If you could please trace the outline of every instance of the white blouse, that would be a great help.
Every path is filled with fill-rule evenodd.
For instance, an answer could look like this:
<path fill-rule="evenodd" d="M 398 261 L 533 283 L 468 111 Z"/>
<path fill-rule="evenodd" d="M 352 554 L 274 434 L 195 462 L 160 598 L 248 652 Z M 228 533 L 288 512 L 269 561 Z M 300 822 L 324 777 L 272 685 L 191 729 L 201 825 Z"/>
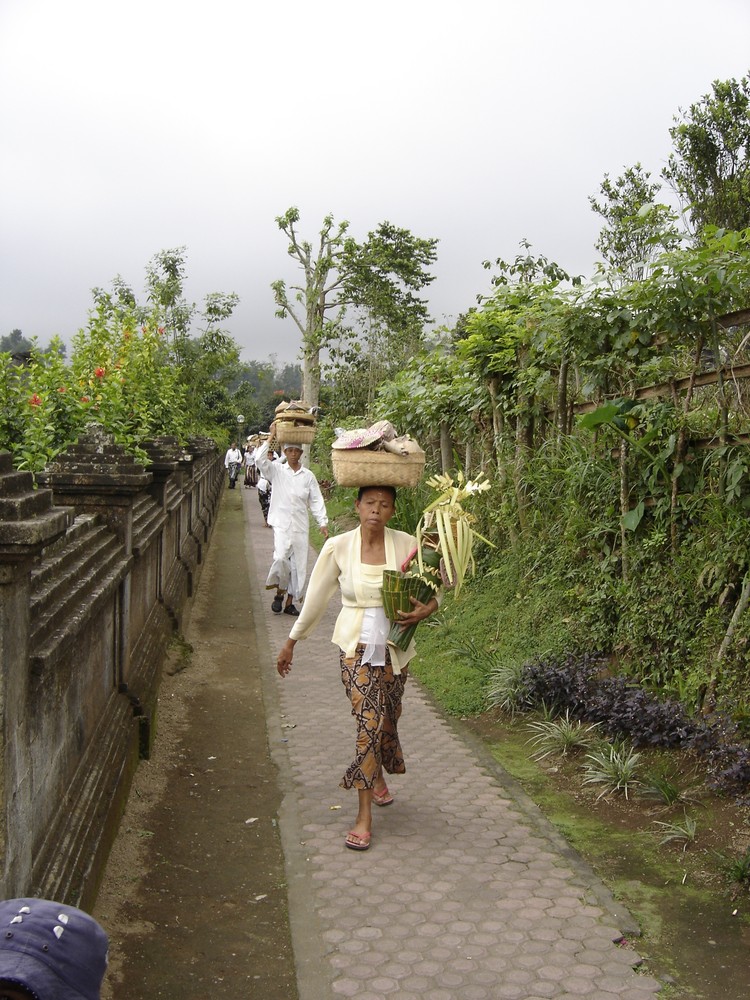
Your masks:
<path fill-rule="evenodd" d="M 390 623 L 385 614 L 384 609 L 380 607 L 365 607 L 360 634 L 360 641 L 365 647 L 362 657 L 363 662 L 369 662 L 376 666 L 385 666 L 386 641 L 390 627 Z M 366 591 L 382 592 L 382 574 L 387 565 L 372 565 L 362 563 L 362 581 Z"/>

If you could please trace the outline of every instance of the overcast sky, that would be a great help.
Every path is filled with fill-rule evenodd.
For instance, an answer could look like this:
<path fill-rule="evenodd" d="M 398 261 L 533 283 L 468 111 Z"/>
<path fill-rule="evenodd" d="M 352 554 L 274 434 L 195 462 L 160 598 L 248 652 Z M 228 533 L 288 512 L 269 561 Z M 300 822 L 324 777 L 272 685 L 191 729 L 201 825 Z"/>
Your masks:
<path fill-rule="evenodd" d="M 744 0 L 460 0 L 307 1 L 175 0 L 0 0 L 0 336 L 16 328 L 46 344 L 56 332 L 67 338 L 86 322 L 93 286 L 107 286 L 118 273 L 142 298 L 146 263 L 159 250 L 187 246 L 187 298 L 199 303 L 208 291 L 236 292 L 242 301 L 229 325 L 247 360 L 295 360 L 300 343 L 294 325 L 275 318 L 270 281 L 298 277 L 274 218 L 294 204 L 301 210 L 300 232 L 314 241 L 326 213 L 350 221 L 353 236 L 363 237 L 383 220 L 441 242 L 429 301 L 436 321 L 449 323 L 490 286 L 482 260 L 514 257 L 522 238 L 572 273 L 591 275 L 599 224 L 588 203 L 607 172 L 614 178 L 638 160 L 656 179 L 671 150 L 672 117 L 710 91 L 712 80 L 745 76 L 750 68 L 750 2 Z"/>

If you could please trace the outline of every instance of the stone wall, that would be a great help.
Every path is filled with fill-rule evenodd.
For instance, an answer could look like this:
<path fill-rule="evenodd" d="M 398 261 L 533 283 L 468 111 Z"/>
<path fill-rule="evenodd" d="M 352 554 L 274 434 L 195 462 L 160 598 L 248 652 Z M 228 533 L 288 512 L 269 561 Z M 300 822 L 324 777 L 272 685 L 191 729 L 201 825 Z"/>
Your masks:
<path fill-rule="evenodd" d="M 174 439 L 162 438 L 148 443 L 149 464 L 140 466 L 99 427 L 91 425 L 84 436 L 38 475 L 36 490 L 31 474 L 14 471 L 8 453 L 0 453 L 0 715 L 3 719 L 0 752 L 0 888 L 3 898 L 32 894 L 90 906 L 140 757 L 149 755 L 161 669 L 169 639 L 178 629 L 198 577 L 220 499 L 225 467 L 211 441 L 195 441 L 183 450 Z"/>

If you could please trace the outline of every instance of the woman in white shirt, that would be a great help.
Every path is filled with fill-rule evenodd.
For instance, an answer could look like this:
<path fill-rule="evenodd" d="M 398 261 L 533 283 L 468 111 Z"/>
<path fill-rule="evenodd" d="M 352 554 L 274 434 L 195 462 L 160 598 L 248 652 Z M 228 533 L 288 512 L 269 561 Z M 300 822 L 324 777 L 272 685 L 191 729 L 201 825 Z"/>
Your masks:
<path fill-rule="evenodd" d="M 312 572 L 303 609 L 279 654 L 276 668 L 282 677 L 290 673 L 295 642 L 308 636 L 320 621 L 331 598 L 340 590 L 342 605 L 331 640 L 339 646 L 342 677 L 357 725 L 355 756 L 340 784 L 345 788 L 357 787 L 359 808 L 356 821 L 345 840 L 347 848 L 363 851 L 370 847 L 373 801 L 382 807 L 394 802 L 382 773 L 404 773 L 405 766 L 397 730 L 408 663 L 416 651 L 412 641 L 404 653 L 385 644 L 390 626 L 382 605 L 382 570 L 400 568 L 417 547 L 414 536 L 386 527 L 395 512 L 395 488 L 388 486 L 361 487 L 356 504 L 360 526 L 352 531 L 327 539 Z M 418 623 L 436 611 L 440 601 L 435 597 L 424 604 L 411 597 L 412 612 L 398 612 L 404 626 Z"/>

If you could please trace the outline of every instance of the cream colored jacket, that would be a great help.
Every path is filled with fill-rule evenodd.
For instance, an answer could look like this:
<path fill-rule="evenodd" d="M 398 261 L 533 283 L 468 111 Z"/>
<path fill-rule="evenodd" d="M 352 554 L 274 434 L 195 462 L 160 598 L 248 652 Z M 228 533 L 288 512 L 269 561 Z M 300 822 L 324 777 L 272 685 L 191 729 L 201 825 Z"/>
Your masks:
<path fill-rule="evenodd" d="M 336 591 L 340 589 L 342 606 L 335 625 L 332 642 L 340 647 L 348 658 L 354 656 L 360 638 L 365 608 L 382 606 L 382 588 L 367 588 L 362 578 L 361 547 L 361 528 L 328 538 L 321 550 L 311 575 L 305 600 L 301 612 L 290 633 L 290 639 L 299 640 L 307 638 L 320 621 Z M 385 527 L 386 566 L 390 569 L 399 569 L 416 547 L 416 539 L 407 533 Z M 394 673 L 399 674 L 416 652 L 413 640 L 405 652 L 390 647 Z"/>

